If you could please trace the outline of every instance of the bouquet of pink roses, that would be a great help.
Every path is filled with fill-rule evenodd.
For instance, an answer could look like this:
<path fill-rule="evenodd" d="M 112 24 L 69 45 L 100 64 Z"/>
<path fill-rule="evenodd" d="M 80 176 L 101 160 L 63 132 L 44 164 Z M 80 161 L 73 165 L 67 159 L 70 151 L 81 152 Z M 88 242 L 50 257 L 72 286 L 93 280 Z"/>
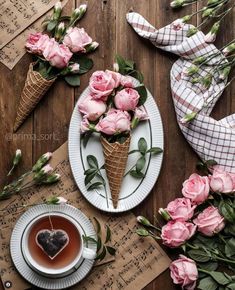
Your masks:
<path fill-rule="evenodd" d="M 139 121 L 149 119 L 143 105 L 147 97 L 146 87 L 142 84 L 135 86 L 136 80 L 129 76 L 134 76 L 142 82 L 143 78 L 141 73 L 135 70 L 134 62 L 125 60 L 121 57 L 117 55 L 117 63 L 113 64 L 116 71 L 105 70 L 107 71 L 97 71 L 92 74 L 89 83 L 89 94 L 86 98 L 81 100 L 78 105 L 79 111 L 84 115 L 81 124 L 81 131 L 84 135 L 85 143 L 92 132 L 97 132 L 101 134 L 101 139 L 105 160 L 105 168 L 108 179 L 112 197 L 113 204 L 116 209 L 118 198 L 124 173 L 125 171 L 131 137 L 131 130 L 135 128 Z"/>
<path fill-rule="evenodd" d="M 96 42 L 93 42 L 91 37 L 87 34 L 83 28 L 74 27 L 77 22 L 85 14 L 87 7 L 86 5 L 81 5 L 73 11 L 71 16 L 61 16 L 62 10 L 61 1 L 55 4 L 52 16 L 44 21 L 44 25 L 46 25 L 47 34 L 38 33 L 30 34 L 25 45 L 28 52 L 34 55 L 35 61 L 30 64 L 24 88 L 22 92 L 20 101 L 14 126 L 14 131 L 16 131 L 38 103 L 45 93 L 59 76 L 64 78 L 67 83 L 72 86 L 80 86 L 80 79 L 79 75 L 84 74 L 92 68 L 93 64 L 92 60 L 86 57 L 85 54 L 95 50 L 100 45 Z"/>
<path fill-rule="evenodd" d="M 138 222 L 146 227 L 137 229 L 137 234 L 144 237 L 150 236 L 156 240 L 162 240 L 163 244 L 171 248 L 181 248 L 184 255 L 181 254 L 179 259 L 172 262 L 170 266 L 171 276 L 174 283 L 182 286 L 182 289 L 212 289 L 223 289 L 230 290 L 235 289 L 235 277 L 225 272 L 220 272 L 216 269 L 222 264 L 230 270 L 235 271 L 235 199 L 234 195 L 235 189 L 235 175 L 222 170 L 214 161 L 210 160 L 199 164 L 200 168 L 205 169 L 209 175 L 203 176 L 193 173 L 183 184 L 182 194 L 185 197 L 177 198 L 169 203 L 165 209 L 160 208 L 159 212 L 168 223 L 161 228 L 151 224 L 149 220 L 142 216 L 137 217 Z"/>

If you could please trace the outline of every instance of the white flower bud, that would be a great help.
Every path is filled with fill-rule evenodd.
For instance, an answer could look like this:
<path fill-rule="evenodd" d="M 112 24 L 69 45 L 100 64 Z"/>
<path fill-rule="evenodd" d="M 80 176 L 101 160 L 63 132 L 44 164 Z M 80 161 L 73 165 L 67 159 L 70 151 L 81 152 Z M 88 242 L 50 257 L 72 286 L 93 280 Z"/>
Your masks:
<path fill-rule="evenodd" d="M 62 3 L 60 1 L 56 3 L 54 7 L 55 12 L 56 11 L 60 10 L 61 12 L 62 8 Z"/>
<path fill-rule="evenodd" d="M 181 124 L 185 124 L 190 122 L 191 121 L 196 117 L 197 113 L 195 112 L 191 112 L 193 113 L 186 114 L 180 121 Z"/>
<path fill-rule="evenodd" d="M 143 225 L 147 226 L 151 226 L 151 224 L 148 220 L 148 219 L 143 216 L 138 216 L 137 219 L 137 221 Z"/>
<path fill-rule="evenodd" d="M 162 208 L 160 208 L 158 212 L 166 221 L 169 221 L 171 218 L 168 212 L 166 212 L 168 211 Z"/>
<path fill-rule="evenodd" d="M 115 72 L 119 72 L 119 67 L 118 63 L 114 63 L 113 66 L 113 68 Z"/>
<path fill-rule="evenodd" d="M 80 68 L 80 65 L 77 63 L 75 63 L 69 66 L 69 68 L 70 72 L 74 73 L 78 73 Z"/>
<path fill-rule="evenodd" d="M 185 2 L 185 0 L 174 0 L 176 1 L 172 1 L 170 4 L 171 7 L 174 8 L 178 8 L 182 7 Z"/>
<path fill-rule="evenodd" d="M 57 197 L 58 199 L 57 204 L 66 204 L 68 200 L 63 197 Z"/>
<path fill-rule="evenodd" d="M 48 174 L 52 172 L 53 170 L 53 168 L 49 165 L 51 164 L 48 164 L 44 166 L 41 170 L 42 173 L 44 174 Z"/>

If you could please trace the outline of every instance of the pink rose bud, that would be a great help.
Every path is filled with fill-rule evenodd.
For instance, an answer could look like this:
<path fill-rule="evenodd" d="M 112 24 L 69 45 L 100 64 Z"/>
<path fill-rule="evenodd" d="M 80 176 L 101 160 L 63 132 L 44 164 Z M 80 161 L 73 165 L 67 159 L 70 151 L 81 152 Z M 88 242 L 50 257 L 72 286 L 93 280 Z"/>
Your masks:
<path fill-rule="evenodd" d="M 92 43 L 92 38 L 85 32 L 84 28 L 83 28 L 73 27 L 75 28 L 70 28 L 68 29 L 63 41 L 63 44 L 70 48 L 71 51 L 75 53 L 78 52 L 86 52 L 86 51 L 85 47 L 90 44 Z"/>
<path fill-rule="evenodd" d="M 213 172 L 212 176 L 210 176 L 210 185 L 211 189 L 215 192 L 224 193 L 230 193 L 234 191 L 235 191 L 235 174 L 229 173 L 225 171 L 224 171 L 217 166 L 215 166 Z"/>
<path fill-rule="evenodd" d="M 162 208 L 159 208 L 158 212 L 164 219 L 164 220 L 168 221 L 172 219 L 171 218 L 168 212 L 166 212 L 168 211 Z"/>
<path fill-rule="evenodd" d="M 90 124 L 87 118 L 83 118 L 83 121 L 82 119 L 80 127 L 81 133 L 84 133 L 93 130 L 91 131 L 95 131 L 95 126 L 92 124 Z"/>
<path fill-rule="evenodd" d="M 127 76 L 123 76 L 122 75 L 121 80 L 120 82 L 123 87 L 132 88 L 134 87 L 133 83 L 133 79 L 131 77 Z"/>
<path fill-rule="evenodd" d="M 89 85 L 91 94 L 94 99 L 106 101 L 108 97 L 112 92 L 116 86 L 117 82 L 117 81 L 116 77 L 115 79 L 113 78 L 114 74 L 109 71 L 95 71 L 90 78 Z"/>
<path fill-rule="evenodd" d="M 185 25 L 183 19 L 181 18 L 182 19 L 178 19 L 173 22 L 172 25 L 173 30 L 177 31 L 181 30 L 184 26 Z"/>
<path fill-rule="evenodd" d="M 96 126 L 96 130 L 103 133 L 108 135 L 112 135 L 116 133 L 127 132 L 125 131 L 130 131 L 130 114 L 129 116 L 128 112 L 114 109 L 110 109 L 112 110 L 109 110 L 106 116 L 102 119 L 99 122 Z"/>
<path fill-rule="evenodd" d="M 75 63 L 69 66 L 70 72 L 75 73 L 75 74 L 79 72 L 80 66 L 78 63 Z"/>
<path fill-rule="evenodd" d="M 196 226 L 197 224 L 198 230 L 198 231 L 207 236 L 213 236 L 213 235 L 218 233 L 224 228 L 225 224 L 224 219 L 220 214 L 217 208 L 213 206 L 210 206 L 207 208 L 196 217 L 193 221 Z"/>
<path fill-rule="evenodd" d="M 170 217 L 174 220 L 186 221 L 192 218 L 194 213 L 194 209 L 196 208 L 196 205 L 192 205 L 190 199 L 184 198 L 176 198 L 176 199 L 172 201 L 168 204 L 166 209 Z"/>
<path fill-rule="evenodd" d="M 183 186 L 182 193 L 186 198 L 190 199 L 192 203 L 196 204 L 200 204 L 202 203 L 208 198 L 210 189 L 209 184 L 209 178 L 206 176 L 201 176 L 195 173 L 194 172 L 185 182 L 184 180 Z"/>
<path fill-rule="evenodd" d="M 181 246 L 182 245 L 194 235 L 196 230 L 196 226 L 193 224 L 188 222 L 180 221 L 169 221 L 166 225 L 162 227 L 162 231 L 161 236 L 164 246 L 165 245 L 172 248 Z"/>
<path fill-rule="evenodd" d="M 42 54 L 49 40 L 49 36 L 45 34 L 39 33 L 32 33 L 34 34 L 30 34 L 26 42 L 25 46 L 28 51 L 28 52 L 36 54 Z"/>
<path fill-rule="evenodd" d="M 43 55 L 47 61 L 49 61 L 52 66 L 59 68 L 63 68 L 67 66 L 68 66 L 69 61 L 72 56 L 72 54 L 70 50 L 64 45 L 57 42 L 53 38 L 48 41 L 46 46 L 43 52 Z"/>
<path fill-rule="evenodd" d="M 48 174 L 52 172 L 53 170 L 53 168 L 49 165 L 51 164 L 48 164 L 44 166 L 41 170 L 42 173 L 44 174 Z"/>
<path fill-rule="evenodd" d="M 85 117 L 86 118 L 91 121 L 95 121 L 105 112 L 107 107 L 105 103 L 101 100 L 97 100 L 92 98 L 93 97 L 89 95 L 84 99 L 80 101 L 79 100 L 78 106 L 79 110 Z"/>
<path fill-rule="evenodd" d="M 115 72 L 119 72 L 119 67 L 118 63 L 114 63 L 113 65 L 113 69 Z"/>
<path fill-rule="evenodd" d="M 198 277 L 198 272 L 196 264 L 192 259 L 190 259 L 183 255 L 180 255 L 180 258 L 172 262 L 169 268 L 171 277 L 173 280 L 174 284 L 178 284 L 179 285 L 184 289 L 188 290 L 192 290 L 196 288 L 196 284 Z"/>
<path fill-rule="evenodd" d="M 126 88 L 118 92 L 114 98 L 114 101 L 116 108 L 127 111 L 134 110 L 138 104 L 138 103 L 140 96 L 138 92 L 134 89 L 130 88 Z"/>
<path fill-rule="evenodd" d="M 92 51 L 96 50 L 96 49 L 99 45 L 99 43 L 95 41 L 93 42 L 92 43 L 85 47 L 86 53 L 92 52 Z"/>
<path fill-rule="evenodd" d="M 144 106 L 139 106 L 138 108 L 137 106 L 134 112 L 134 117 L 139 119 L 140 121 L 149 119 L 149 117 L 146 110 L 145 110 Z"/>
<path fill-rule="evenodd" d="M 55 4 L 54 9 L 54 10 L 58 11 L 56 10 L 62 10 L 62 3 L 59 1 Z"/>

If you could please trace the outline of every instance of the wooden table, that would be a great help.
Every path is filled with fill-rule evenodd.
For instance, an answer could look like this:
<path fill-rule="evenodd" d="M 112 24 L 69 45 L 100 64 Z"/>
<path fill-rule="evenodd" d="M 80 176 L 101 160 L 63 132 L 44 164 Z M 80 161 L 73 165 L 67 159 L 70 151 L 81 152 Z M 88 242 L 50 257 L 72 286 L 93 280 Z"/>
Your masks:
<path fill-rule="evenodd" d="M 195 154 L 183 137 L 177 125 L 171 95 L 169 71 L 176 57 L 156 49 L 149 43 L 140 39 L 127 23 L 124 15 L 131 9 L 142 14 L 154 25 L 159 28 L 184 15 L 189 14 L 196 10 L 196 5 L 173 12 L 170 6 L 170 0 L 88 0 L 88 12 L 80 23 L 94 39 L 100 43 L 100 48 L 92 56 L 95 63 L 93 70 L 111 68 L 116 53 L 135 61 L 145 77 L 145 83 L 154 96 L 160 110 L 164 127 L 165 144 L 163 165 L 160 176 L 153 190 L 146 200 L 134 210 L 135 214 L 143 214 L 153 221 L 153 215 L 157 213 L 159 207 L 165 207 L 170 200 L 181 195 L 182 182 L 194 171 L 197 158 Z M 21 148 L 24 155 L 23 162 L 19 173 L 27 170 L 40 155 L 48 151 L 53 151 L 66 141 L 70 119 L 75 103 L 83 89 L 87 86 L 90 73 L 81 77 L 81 87 L 75 90 L 66 85 L 64 81 L 57 81 L 37 107 L 33 114 L 27 120 L 17 133 L 12 133 L 14 120 L 19 99 L 24 83 L 31 56 L 26 54 L 12 71 L 0 64 L 0 146 L 1 150 L 0 159 L 0 184 L 4 184 L 6 174 L 10 167 L 12 155 L 17 148 Z M 232 99 L 232 93 L 235 86 L 229 87 L 219 101 L 213 113 L 214 117 L 218 119 L 235 112 L 235 99 Z M 219 47 L 226 43 L 234 38 L 234 25 L 235 17 L 230 14 L 230 18 L 225 20 L 217 41 Z M 147 286 L 145 290 L 175 289 L 167 271 Z M 69 0 L 65 10 L 69 11 L 76 4 L 77 6 L 85 1 Z M 195 17 L 193 21 L 194 25 L 200 20 Z"/>

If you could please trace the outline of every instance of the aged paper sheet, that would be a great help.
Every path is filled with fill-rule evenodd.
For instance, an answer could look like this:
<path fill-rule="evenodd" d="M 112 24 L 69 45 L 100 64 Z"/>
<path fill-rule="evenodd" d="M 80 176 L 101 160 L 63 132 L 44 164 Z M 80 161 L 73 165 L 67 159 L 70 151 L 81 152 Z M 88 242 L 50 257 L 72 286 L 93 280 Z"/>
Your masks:
<path fill-rule="evenodd" d="M 137 226 L 135 217 L 131 212 L 118 215 L 112 215 L 103 213 L 98 210 L 88 203 L 78 190 L 72 176 L 68 159 L 67 142 L 54 152 L 51 164 L 62 177 L 60 182 L 52 186 L 46 187 L 38 187 L 7 200 L 0 203 L 0 219 L 1 223 L 0 238 L 0 274 L 6 290 L 6 283 L 9 282 L 12 284 L 11 290 L 23 290 L 31 287 L 16 271 L 10 257 L 9 250 L 9 243 L 11 232 L 17 219 L 25 210 L 18 206 L 25 204 L 32 204 L 41 202 L 51 195 L 62 196 L 66 198 L 70 204 L 82 210 L 89 218 L 96 217 L 103 224 L 109 224 L 112 232 L 112 240 L 111 245 L 117 249 L 115 261 L 107 263 L 94 267 L 90 274 L 82 281 L 70 290 L 106 290 L 117 290 L 121 289 L 128 290 L 132 289 L 139 290 L 149 283 L 161 273 L 169 267 L 170 260 L 157 243 L 151 239 L 141 239 L 134 233 Z"/>

